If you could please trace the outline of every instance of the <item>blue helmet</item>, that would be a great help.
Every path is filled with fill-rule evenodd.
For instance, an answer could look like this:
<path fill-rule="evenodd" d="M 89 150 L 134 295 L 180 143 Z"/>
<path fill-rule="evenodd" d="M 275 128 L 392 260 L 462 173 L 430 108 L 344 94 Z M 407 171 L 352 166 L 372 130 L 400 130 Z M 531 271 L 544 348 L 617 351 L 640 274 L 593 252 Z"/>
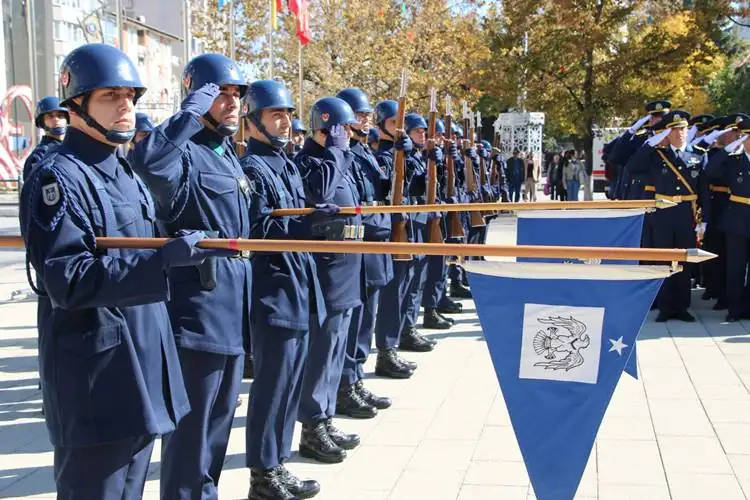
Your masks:
<path fill-rule="evenodd" d="M 324 130 L 330 129 L 333 125 L 349 125 L 357 123 L 353 110 L 347 102 L 337 97 L 325 97 L 315 102 L 311 108 L 310 129 L 314 131 L 323 129 Z"/>
<path fill-rule="evenodd" d="M 424 118 L 420 115 L 414 112 L 406 114 L 405 119 L 405 129 L 407 133 L 414 129 L 423 128 L 427 130 L 428 126 Z"/>
<path fill-rule="evenodd" d="M 355 88 L 345 88 L 335 96 L 347 102 L 352 109 L 354 113 L 372 113 L 373 111 L 370 105 L 366 94 L 359 89 Z"/>
<path fill-rule="evenodd" d="M 292 132 L 295 133 L 300 133 L 305 134 L 307 131 L 300 120 L 298 119 L 293 119 L 292 122 Z"/>
<path fill-rule="evenodd" d="M 259 80 L 250 84 L 245 98 L 245 102 L 247 109 L 243 110 L 246 114 L 251 115 L 257 111 L 261 111 L 265 109 L 286 109 L 290 111 L 295 110 L 290 91 L 281 83 L 273 80 Z"/>
<path fill-rule="evenodd" d="M 35 116 L 35 124 L 37 128 L 42 128 L 46 130 L 44 123 L 44 116 L 46 113 L 55 112 L 55 111 L 64 113 L 68 118 L 68 110 L 60 105 L 59 99 L 55 96 L 46 96 L 40 100 L 36 105 Z"/>
<path fill-rule="evenodd" d="M 490 142 L 486 140 L 481 140 L 481 144 L 486 151 L 490 151 L 492 150 L 492 146 Z"/>
<path fill-rule="evenodd" d="M 136 132 L 152 132 L 154 128 L 152 123 L 149 117 L 144 113 L 136 112 Z"/>
<path fill-rule="evenodd" d="M 398 102 L 394 100 L 386 100 L 380 102 L 376 105 L 375 110 L 376 116 L 375 121 L 377 125 L 381 125 L 385 120 L 392 118 L 396 116 L 398 112 Z"/>
<path fill-rule="evenodd" d="M 61 106 L 68 107 L 73 98 L 86 94 L 94 90 L 104 88 L 133 88 L 136 94 L 133 100 L 134 104 L 141 97 L 146 90 L 140 79 L 137 69 L 128 56 L 118 49 L 112 46 L 104 44 L 86 44 L 75 49 L 66 56 L 60 68 L 59 87 L 59 94 L 62 100 Z"/>
<path fill-rule="evenodd" d="M 437 119 L 436 122 L 436 128 L 435 132 L 438 134 L 445 134 L 445 125 L 442 119 Z"/>
<path fill-rule="evenodd" d="M 86 44 L 75 49 L 66 56 L 60 68 L 59 87 L 59 94 L 62 100 L 61 105 L 75 112 L 90 126 L 102 134 L 110 143 L 123 144 L 130 141 L 135 134 L 135 129 L 127 130 L 106 129 L 88 114 L 88 97 L 92 91 L 105 88 L 133 88 L 135 92 L 133 99 L 134 105 L 147 89 L 142 84 L 136 68 L 128 56 L 115 47 L 104 44 Z M 78 105 L 73 99 L 80 96 L 84 99 Z"/>
<path fill-rule="evenodd" d="M 240 97 L 244 96 L 247 90 L 247 84 L 235 62 L 229 58 L 221 54 L 215 53 L 206 53 L 198 56 L 189 61 L 183 71 L 182 81 L 184 90 L 186 94 L 196 90 L 207 84 L 212 83 L 219 86 L 226 85 L 235 85 L 239 87 L 240 93 Z"/>
<path fill-rule="evenodd" d="M 465 137 L 464 136 L 464 130 L 462 126 L 461 125 L 457 125 L 456 135 L 461 138 Z"/>
<path fill-rule="evenodd" d="M 377 142 L 379 141 L 379 136 L 377 128 L 370 128 L 367 135 L 367 141 L 368 143 Z"/>

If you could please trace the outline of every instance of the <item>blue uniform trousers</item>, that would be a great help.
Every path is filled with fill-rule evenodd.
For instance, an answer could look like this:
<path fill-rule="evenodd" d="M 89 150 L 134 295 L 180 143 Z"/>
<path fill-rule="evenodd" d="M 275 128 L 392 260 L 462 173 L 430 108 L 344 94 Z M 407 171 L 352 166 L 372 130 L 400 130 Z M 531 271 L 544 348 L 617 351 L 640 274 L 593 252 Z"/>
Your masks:
<path fill-rule="evenodd" d="M 687 216 L 676 211 L 682 208 L 681 206 L 671 208 L 677 213 L 668 214 L 666 210 L 661 213 L 652 213 L 653 242 L 655 248 L 693 248 L 696 243 L 696 236 L 693 228 L 690 212 Z M 690 278 L 692 274 L 692 264 L 683 263 L 683 270 L 665 279 L 657 299 L 658 307 L 660 311 L 670 315 L 684 311 L 690 307 L 691 297 Z M 669 217 L 678 217 L 683 215 L 682 220 L 666 223 Z M 685 208 L 689 211 L 689 203 Z"/>
<path fill-rule="evenodd" d="M 711 294 L 711 296 L 724 299 L 726 296 L 728 277 L 727 271 L 729 266 L 727 253 L 730 236 L 718 228 L 719 224 L 709 223 L 707 225 L 703 240 L 703 249 L 710 252 L 715 253 L 717 257 L 702 264 L 706 272 L 704 280 L 707 291 Z"/>
<path fill-rule="evenodd" d="M 748 264 L 750 263 L 750 237 L 743 235 L 731 233 L 726 233 L 726 259 L 727 263 L 726 272 L 727 283 L 726 292 L 726 296 L 728 303 L 728 314 L 739 317 L 750 313 L 750 280 L 747 279 Z"/>
<path fill-rule="evenodd" d="M 394 348 L 398 346 L 401 330 L 404 324 L 403 304 L 409 274 L 413 275 L 414 269 L 411 261 L 393 261 L 394 276 L 381 291 L 375 330 L 376 342 L 376 347 L 380 350 Z"/>
<path fill-rule="evenodd" d="M 367 286 L 366 294 L 362 305 L 355 307 L 352 311 L 352 317 L 350 322 L 346 348 L 346 354 L 341 379 L 342 383 L 353 385 L 358 381 L 364 379 L 364 365 L 370 353 L 375 326 L 376 314 L 381 290 L 381 286 Z"/>
<path fill-rule="evenodd" d="M 250 391 L 246 424 L 246 467 L 268 469 L 278 466 L 290 457 L 294 426 L 297 419 L 302 385 L 302 376 L 308 348 L 309 332 L 305 330 L 295 330 L 270 326 L 266 324 L 252 323 L 252 336 L 254 363 L 254 380 Z"/>
<path fill-rule="evenodd" d="M 343 311 L 330 311 L 320 327 L 317 320 L 312 321 L 310 333 L 309 351 L 304 369 L 301 397 L 299 409 L 299 421 L 306 424 L 311 424 L 333 417 L 335 413 L 337 395 L 343 370 L 349 327 L 352 317 L 352 309 L 347 309 Z"/>
<path fill-rule="evenodd" d="M 415 255 L 412 262 L 413 270 L 413 274 L 406 286 L 407 287 L 404 305 L 404 323 L 402 326 L 402 330 L 407 328 L 416 327 L 418 317 L 427 275 L 427 258 L 423 255 Z"/>
<path fill-rule="evenodd" d="M 244 355 L 225 355 L 198 351 L 179 347 L 178 352 L 185 385 L 192 410 L 179 423 L 176 430 L 162 438 L 161 497 L 165 499 L 197 500 L 218 498 L 217 488 L 225 457 L 230 433 L 237 404 L 237 399 L 241 386 L 244 363 Z"/>
<path fill-rule="evenodd" d="M 57 490 L 57 499 L 62 500 L 134 500 L 142 498 L 146 478 L 154 443 L 154 436 L 144 436 L 103 445 L 88 447 L 54 447 L 54 472 Z"/>
<path fill-rule="evenodd" d="M 421 305 L 426 308 L 438 308 L 445 295 L 447 267 L 445 264 L 445 256 L 426 256 L 426 275 L 422 297 Z"/>

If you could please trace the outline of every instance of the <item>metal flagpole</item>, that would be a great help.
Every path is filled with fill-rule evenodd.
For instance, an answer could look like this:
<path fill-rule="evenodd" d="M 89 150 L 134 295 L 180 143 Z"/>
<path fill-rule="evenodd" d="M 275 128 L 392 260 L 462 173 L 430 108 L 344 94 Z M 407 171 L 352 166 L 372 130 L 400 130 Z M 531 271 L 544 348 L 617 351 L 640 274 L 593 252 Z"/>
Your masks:
<path fill-rule="evenodd" d="M 25 12 L 28 43 L 29 84 L 31 92 L 32 107 L 36 102 L 37 92 L 39 91 L 38 86 L 36 70 L 36 51 L 33 0 L 27 0 Z M 32 146 L 36 146 L 38 142 L 38 135 L 32 118 L 30 140 Z"/>

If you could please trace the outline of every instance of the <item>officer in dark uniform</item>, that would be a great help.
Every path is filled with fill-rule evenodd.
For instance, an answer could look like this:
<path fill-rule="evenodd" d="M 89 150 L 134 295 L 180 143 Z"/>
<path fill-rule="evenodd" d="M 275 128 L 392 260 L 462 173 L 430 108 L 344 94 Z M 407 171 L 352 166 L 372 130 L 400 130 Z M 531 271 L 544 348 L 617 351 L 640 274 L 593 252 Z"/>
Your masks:
<path fill-rule="evenodd" d="M 51 145 L 60 144 L 64 137 L 69 120 L 68 110 L 60 105 L 59 97 L 53 96 L 48 96 L 43 98 L 37 103 L 35 113 L 35 126 L 40 129 L 44 129 L 44 134 L 39 143 L 25 161 L 22 173 L 23 180 L 26 181 L 34 165 L 39 162 Z"/>
<path fill-rule="evenodd" d="M 248 334 L 251 280 L 250 261 L 239 254 L 238 258 L 208 259 L 202 265 L 169 274 L 173 292 L 168 307 L 179 350 L 182 370 L 192 410 L 173 433 L 162 441 L 161 492 L 163 498 L 188 498 L 202 490 L 201 499 L 215 498 L 241 384 L 244 361 L 243 340 Z M 246 238 L 250 237 L 249 204 L 249 186 L 233 148 L 230 137 L 238 131 L 240 99 L 248 89 L 235 63 L 221 54 L 203 54 L 189 61 L 183 72 L 184 100 L 178 113 L 154 129 L 152 133 L 134 146 L 134 168 L 153 194 L 164 234 L 171 235 L 182 229 L 200 229 L 219 238 Z"/>
<path fill-rule="evenodd" d="M 392 255 L 388 254 L 363 254 L 362 270 L 364 291 L 361 305 L 353 309 L 348 335 L 345 361 L 337 401 L 336 413 L 356 418 L 372 418 L 380 410 L 391 407 L 391 399 L 377 396 L 364 387 L 364 365 L 370 352 L 375 328 L 376 313 L 381 290 L 393 277 Z M 352 171 L 358 190 L 362 206 L 379 206 L 386 204 L 386 193 L 390 190 L 389 176 L 382 170 L 369 147 L 365 142 L 373 129 L 370 128 L 373 110 L 366 95 L 357 88 L 347 88 L 338 93 L 337 97 L 347 102 L 354 112 L 357 122 L 350 125 L 352 136 L 350 143 L 350 151 L 352 155 Z M 390 241 L 391 227 L 390 214 L 362 214 L 365 241 Z"/>
<path fill-rule="evenodd" d="M 307 356 L 310 324 L 313 317 L 322 323 L 326 313 L 315 264 L 311 254 L 304 252 L 261 253 L 254 254 L 251 323 L 255 378 L 250 392 L 246 425 L 246 464 L 251 470 L 250 500 L 291 500 L 295 498 L 309 498 L 319 493 L 320 487 L 316 481 L 300 481 L 282 465 L 290 457 L 294 426 L 298 416 L 303 369 Z M 273 209 L 305 207 L 304 187 L 298 169 L 285 153 L 291 129 L 291 112 L 295 109 L 289 92 L 280 82 L 261 80 L 250 84 L 245 100 L 250 123 L 246 155 L 242 157 L 241 163 L 249 181 L 251 192 L 250 219 L 252 237 L 262 239 L 311 239 L 310 225 L 305 217 L 271 217 Z M 330 209 L 321 209 L 322 213 L 336 213 Z"/>
<path fill-rule="evenodd" d="M 296 155 L 302 148 L 304 144 L 307 131 L 303 124 L 301 120 L 297 119 L 292 119 L 292 131 L 293 155 Z"/>
<path fill-rule="evenodd" d="M 39 275 L 41 289 L 51 300 L 51 314 L 41 326 L 40 358 L 47 426 L 54 449 L 54 471 L 58 498 L 81 500 L 141 498 L 155 437 L 171 432 L 190 409 L 165 300 L 174 300 L 179 290 L 171 286 L 167 275 L 178 266 L 184 274 L 209 257 L 226 258 L 228 252 L 198 249 L 196 245 L 205 235 L 201 232 L 182 232 L 159 250 L 106 250 L 96 247 L 96 237 L 154 237 L 155 212 L 151 196 L 127 162 L 115 153 L 118 146 L 132 140 L 135 133 L 135 104 L 145 91 L 133 63 L 118 49 L 108 45 L 90 44 L 75 48 L 63 61 L 60 71 L 60 94 L 72 120 L 63 144 L 49 153 L 30 175 L 21 195 L 20 221 L 29 260 Z"/>
<path fill-rule="evenodd" d="M 699 177 L 703 164 L 701 155 L 685 150 L 689 113 L 682 111 L 673 111 L 666 114 L 654 128 L 654 133 L 636 153 L 627 165 L 634 175 L 649 175 L 655 185 L 655 198 L 668 200 L 678 204 L 666 210 L 659 210 L 651 214 L 651 240 L 656 248 L 693 248 L 696 243 L 695 225 L 698 207 L 702 197 L 699 187 Z M 671 276 L 665 280 L 657 301 L 659 313 L 655 321 L 662 322 L 673 319 L 694 323 L 694 318 L 688 311 L 690 304 L 690 278 L 692 269 L 690 264 L 684 264 L 684 270 Z"/>
<path fill-rule="evenodd" d="M 393 261 L 393 279 L 389 280 L 380 295 L 375 331 L 378 354 L 375 371 L 376 375 L 391 378 L 410 378 L 417 367 L 416 363 L 404 359 L 395 351 L 399 344 L 401 329 L 404 323 L 404 312 L 406 288 L 414 268 L 410 261 Z M 378 102 L 375 108 L 376 122 L 380 139 L 375 157 L 382 170 L 389 178 L 387 186 L 391 186 L 394 173 L 393 166 L 395 150 L 400 150 L 408 154 L 413 148 L 413 143 L 406 133 L 397 139 L 396 120 L 398 102 L 391 100 Z M 414 240 L 412 220 L 403 213 L 391 214 L 392 224 L 407 219 L 407 230 L 410 242 Z M 404 204 L 408 204 L 408 172 L 405 172 L 404 187 Z"/>
<path fill-rule="evenodd" d="M 742 136 L 714 154 L 709 161 L 706 170 L 708 181 L 715 185 L 729 186 L 730 192 L 727 205 L 717 218 L 716 212 L 712 212 L 709 224 L 717 224 L 726 238 L 725 252 L 726 258 L 726 294 L 728 309 L 726 322 L 735 322 L 741 319 L 750 319 L 750 283 L 747 279 L 747 270 L 750 259 L 750 155 L 750 141 L 747 141 L 750 133 L 750 119 L 743 119 L 737 126 Z"/>

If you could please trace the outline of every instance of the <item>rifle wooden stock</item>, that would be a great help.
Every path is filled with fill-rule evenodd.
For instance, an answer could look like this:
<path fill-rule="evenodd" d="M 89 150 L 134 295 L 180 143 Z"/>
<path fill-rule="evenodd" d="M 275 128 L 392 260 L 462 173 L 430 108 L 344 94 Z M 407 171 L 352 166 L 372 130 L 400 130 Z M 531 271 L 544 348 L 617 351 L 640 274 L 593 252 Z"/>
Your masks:
<path fill-rule="evenodd" d="M 430 157 L 432 150 L 436 147 L 434 141 L 436 127 L 437 111 L 430 111 L 429 116 L 427 136 L 427 150 L 428 154 L 427 165 L 427 204 L 436 204 L 437 200 L 437 163 Z M 441 226 L 441 218 L 436 217 L 428 220 L 428 243 L 443 243 L 443 236 Z"/>
<path fill-rule="evenodd" d="M 240 127 L 238 132 L 239 138 L 238 136 L 238 141 L 235 142 L 235 150 L 238 156 L 239 157 L 243 157 L 246 151 L 245 134 L 246 127 L 245 126 L 246 120 L 245 116 L 240 119 Z"/>
<path fill-rule="evenodd" d="M 450 114 L 446 114 L 444 121 L 447 139 L 445 143 L 446 151 L 446 180 L 447 184 L 446 191 L 447 198 L 455 198 L 456 194 L 456 171 L 454 158 L 450 155 L 448 150 L 454 142 L 454 137 L 452 131 L 452 118 Z M 449 212 L 447 220 L 448 234 L 450 239 L 459 239 L 463 240 L 465 236 L 463 225 L 460 218 L 460 214 L 455 212 Z"/>
<path fill-rule="evenodd" d="M 406 160 L 404 151 L 399 150 L 395 150 L 394 155 L 392 184 L 391 191 L 391 205 L 395 206 L 399 206 L 403 205 Z M 391 242 L 395 243 L 408 243 L 407 220 L 397 222 L 392 222 Z M 400 96 L 398 100 L 398 106 L 396 120 L 397 133 L 395 138 L 398 139 L 404 135 L 406 96 Z M 407 261 L 412 259 L 411 254 L 406 253 L 404 254 L 395 254 L 393 258 L 398 261 Z"/>
<path fill-rule="evenodd" d="M 641 260 L 667 262 L 701 262 L 715 258 L 715 254 L 698 249 L 666 249 L 644 248 L 513 245 L 402 243 L 344 241 L 294 240 L 216 239 L 204 239 L 196 245 L 201 248 L 257 252 L 361 253 L 366 254 L 396 254 L 412 252 L 425 255 L 553 258 L 625 260 Z M 158 250 L 168 242 L 169 238 L 152 238 L 102 237 L 96 239 L 96 247 L 102 249 L 149 249 Z M 0 236 L 0 248 L 24 248 L 24 242 L 20 236 Z"/>
<path fill-rule="evenodd" d="M 477 181 L 475 177 L 475 173 L 472 160 L 468 155 L 464 155 L 464 168 L 467 193 L 473 194 L 477 194 Z M 487 226 L 486 223 L 481 212 L 471 211 L 470 216 L 470 223 L 472 228 Z M 464 140 L 463 146 L 464 148 L 473 147 L 473 140 L 469 141 Z M 473 128 L 470 133 L 473 135 Z"/>

